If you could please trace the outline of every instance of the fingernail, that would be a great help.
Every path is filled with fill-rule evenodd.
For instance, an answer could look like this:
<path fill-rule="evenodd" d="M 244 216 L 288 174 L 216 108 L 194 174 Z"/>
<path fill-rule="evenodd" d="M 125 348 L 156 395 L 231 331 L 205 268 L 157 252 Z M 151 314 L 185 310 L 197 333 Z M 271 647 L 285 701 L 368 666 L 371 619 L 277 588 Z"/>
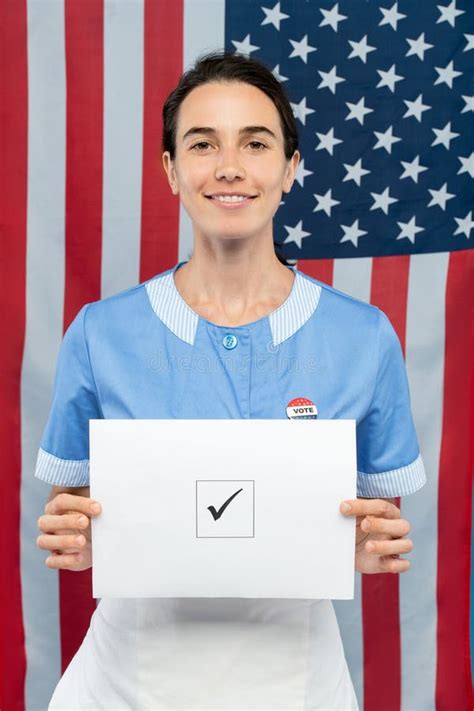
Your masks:
<path fill-rule="evenodd" d="M 90 508 L 93 513 L 98 513 L 101 511 L 101 507 L 99 503 L 96 502 L 92 504 Z"/>
<path fill-rule="evenodd" d="M 369 542 L 366 546 L 367 551 L 373 551 L 375 547 L 373 543 Z"/>
<path fill-rule="evenodd" d="M 351 510 L 351 506 L 346 502 L 343 502 L 341 506 L 341 510 L 345 513 L 349 512 Z"/>
<path fill-rule="evenodd" d="M 78 521 L 79 525 L 86 525 L 87 521 L 87 518 L 84 516 L 80 516 Z"/>
<path fill-rule="evenodd" d="M 369 530 L 370 526 L 370 521 L 366 519 L 364 519 L 361 524 L 361 528 L 364 530 Z"/>

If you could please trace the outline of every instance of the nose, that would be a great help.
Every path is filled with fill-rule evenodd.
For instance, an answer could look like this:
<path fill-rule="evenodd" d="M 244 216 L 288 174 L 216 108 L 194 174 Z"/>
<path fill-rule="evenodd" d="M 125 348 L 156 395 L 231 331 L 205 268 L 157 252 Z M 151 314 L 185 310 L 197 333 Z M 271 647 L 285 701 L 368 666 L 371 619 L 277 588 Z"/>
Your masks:
<path fill-rule="evenodd" d="M 245 171 L 241 163 L 238 150 L 222 147 L 219 153 L 215 171 L 215 176 L 217 180 L 224 178 L 229 181 L 233 181 L 237 178 L 245 179 Z"/>

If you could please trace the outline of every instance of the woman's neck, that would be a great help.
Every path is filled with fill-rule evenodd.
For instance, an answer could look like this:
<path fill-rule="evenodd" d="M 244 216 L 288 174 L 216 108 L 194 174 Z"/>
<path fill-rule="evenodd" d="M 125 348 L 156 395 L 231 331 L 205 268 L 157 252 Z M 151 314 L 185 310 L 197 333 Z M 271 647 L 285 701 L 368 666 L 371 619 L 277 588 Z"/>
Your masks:
<path fill-rule="evenodd" d="M 199 254 L 194 254 L 188 262 L 175 272 L 174 278 L 177 289 L 184 300 L 195 312 L 214 323 L 231 326 L 249 323 L 265 316 L 280 306 L 287 298 L 292 288 L 295 276 L 291 269 L 282 265 L 273 251 L 267 258 L 243 257 L 232 255 L 232 260 L 210 257 L 200 258 Z"/>

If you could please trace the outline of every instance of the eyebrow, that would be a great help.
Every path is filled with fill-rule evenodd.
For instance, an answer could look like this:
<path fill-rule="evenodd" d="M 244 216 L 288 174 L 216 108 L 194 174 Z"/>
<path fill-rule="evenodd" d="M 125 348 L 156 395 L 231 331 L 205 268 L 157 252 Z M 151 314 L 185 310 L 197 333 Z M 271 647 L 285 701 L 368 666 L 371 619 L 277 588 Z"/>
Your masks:
<path fill-rule="evenodd" d="M 247 126 L 239 130 L 239 135 L 245 135 L 257 133 L 265 133 L 276 140 L 278 139 L 275 133 L 268 128 L 264 126 Z M 214 135 L 218 132 L 214 128 L 210 127 L 191 127 L 183 136 L 183 141 L 190 136 L 197 134 L 207 134 Z"/>

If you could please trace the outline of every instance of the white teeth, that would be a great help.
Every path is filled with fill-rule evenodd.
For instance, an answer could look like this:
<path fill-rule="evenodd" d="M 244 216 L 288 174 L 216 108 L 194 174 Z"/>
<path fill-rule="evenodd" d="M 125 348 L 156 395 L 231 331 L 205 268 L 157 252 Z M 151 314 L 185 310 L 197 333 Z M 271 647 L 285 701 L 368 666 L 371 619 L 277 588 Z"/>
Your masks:
<path fill-rule="evenodd" d="M 218 200 L 224 202 L 241 202 L 247 199 L 245 196 L 240 196 L 234 195 L 232 196 L 212 196 L 212 199 Z"/>

